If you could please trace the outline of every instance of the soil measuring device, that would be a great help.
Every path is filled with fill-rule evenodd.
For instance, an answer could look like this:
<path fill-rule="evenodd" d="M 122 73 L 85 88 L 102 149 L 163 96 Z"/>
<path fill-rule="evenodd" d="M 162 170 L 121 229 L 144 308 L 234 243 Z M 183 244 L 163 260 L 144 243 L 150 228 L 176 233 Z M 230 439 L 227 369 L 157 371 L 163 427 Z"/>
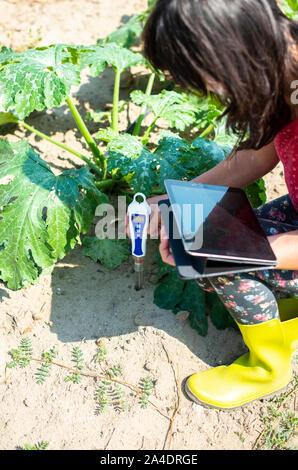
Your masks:
<path fill-rule="evenodd" d="M 136 193 L 132 203 L 128 206 L 129 226 L 132 244 L 131 251 L 134 258 L 134 265 L 136 276 L 136 282 L 135 286 L 138 291 L 143 287 L 144 279 L 144 260 L 146 252 L 146 248 L 147 232 L 151 210 L 149 205 L 146 200 L 146 196 L 142 193 Z M 137 198 L 143 199 L 139 203 Z"/>

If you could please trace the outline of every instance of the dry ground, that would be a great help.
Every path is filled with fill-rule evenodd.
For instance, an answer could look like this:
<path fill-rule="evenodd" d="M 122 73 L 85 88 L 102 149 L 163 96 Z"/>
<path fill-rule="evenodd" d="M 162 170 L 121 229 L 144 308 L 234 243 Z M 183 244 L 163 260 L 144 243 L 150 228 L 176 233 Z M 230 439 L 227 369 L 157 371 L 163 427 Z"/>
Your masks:
<path fill-rule="evenodd" d="M 141 409 L 131 389 L 126 389 L 128 408 L 123 412 L 112 406 L 103 414 L 98 414 L 95 393 L 101 383 L 97 379 L 84 377 L 80 385 L 65 382 L 66 370 L 54 366 L 51 375 L 44 385 L 38 385 L 35 380 L 38 362 L 23 370 L 12 369 L 7 380 L 0 385 L 0 449 L 13 449 L 42 441 L 49 441 L 49 449 L 163 449 L 169 446 L 169 419 L 176 409 L 182 379 L 192 373 L 233 360 L 245 350 L 240 335 L 233 330 L 218 331 L 210 324 L 208 336 L 203 338 L 190 328 L 185 312 L 176 316 L 153 305 L 153 297 L 156 268 L 156 242 L 150 242 L 145 275 L 145 288 L 137 293 L 134 288 L 134 277 L 131 259 L 113 273 L 84 257 L 79 246 L 56 266 L 51 276 L 42 277 L 39 283 L 25 290 L 13 292 L 0 284 L 0 327 L 2 344 L 5 352 L 17 346 L 24 334 L 32 339 L 35 357 L 54 346 L 58 350 L 57 362 L 71 365 L 71 350 L 78 345 L 84 353 L 84 370 L 103 372 L 120 363 L 122 369 L 121 379 L 136 386 L 149 374 L 155 383 L 152 400 L 162 413 L 149 404 L 147 409 Z M 146 0 L 71 0 L 7 1 L 1 0 L 0 41 L 7 46 L 26 47 L 32 43 L 40 45 L 57 42 L 91 44 L 112 31 L 131 14 L 141 11 L 146 4 Z M 242 409 L 231 412 L 208 410 L 191 403 L 182 393 L 180 409 L 175 419 L 172 440 L 172 449 L 251 449 L 263 427 L 261 416 L 267 410 L 268 402 L 258 401 Z M 31 120 L 40 130 L 50 133 L 55 138 L 80 149 L 84 144 L 76 140 L 73 120 L 64 106 L 58 109 L 40 114 Z M 102 78 L 85 78 L 79 92 L 74 89 L 74 96 L 81 110 L 98 109 L 111 101 L 112 86 L 111 75 L 108 71 Z M 30 141 L 56 170 L 80 162 L 49 144 L 30 135 Z M 280 165 L 267 179 L 269 200 L 287 192 Z M 107 349 L 106 359 L 99 365 L 94 361 L 99 337 Z M 16 137 L 29 136 L 18 129 Z M 293 399 L 286 407 L 293 411 Z M 123 96 L 129 91 L 124 89 Z"/>

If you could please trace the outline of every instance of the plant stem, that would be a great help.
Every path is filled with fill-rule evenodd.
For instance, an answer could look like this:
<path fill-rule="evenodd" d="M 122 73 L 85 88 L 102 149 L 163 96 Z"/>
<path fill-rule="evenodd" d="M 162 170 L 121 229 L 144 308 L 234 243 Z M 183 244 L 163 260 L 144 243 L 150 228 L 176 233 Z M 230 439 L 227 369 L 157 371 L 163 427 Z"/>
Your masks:
<path fill-rule="evenodd" d="M 119 132 L 118 125 L 119 105 L 120 85 L 121 70 L 115 69 L 115 78 L 114 87 L 113 100 L 112 121 L 112 130 L 117 133 Z"/>
<path fill-rule="evenodd" d="M 138 136 L 140 132 L 141 126 L 142 123 L 145 115 L 146 109 L 147 108 L 146 104 L 143 104 L 141 108 L 139 117 L 136 124 L 132 135 L 134 136 Z M 155 74 L 154 72 L 150 75 L 145 93 L 145 95 L 150 96 L 152 92 L 153 87 L 155 78 Z"/>
<path fill-rule="evenodd" d="M 104 173 L 104 180 L 106 176 L 106 170 L 107 164 L 106 160 L 104 156 L 100 151 L 98 147 L 93 139 L 82 118 L 79 112 L 69 96 L 66 100 L 74 119 L 78 127 L 90 149 L 94 157 L 100 161 L 103 167 Z"/>
<path fill-rule="evenodd" d="M 115 382 L 130 388 L 138 395 L 143 396 L 144 392 L 138 387 L 132 384 L 125 382 L 125 381 L 107 376 L 100 375 L 95 372 L 90 371 L 86 372 L 83 370 L 80 372 L 82 376 L 90 377 L 94 377 L 102 380 Z M 31 360 L 42 363 L 46 363 L 55 365 L 62 368 L 66 369 L 74 373 L 78 370 L 60 363 L 58 363 L 48 359 L 39 359 L 31 356 Z M 169 420 L 170 419 L 164 411 L 162 410 L 150 400 L 147 401 L 162 415 Z"/>
<path fill-rule="evenodd" d="M 148 128 L 142 139 L 142 143 L 145 145 L 146 145 L 149 139 L 150 134 L 152 131 L 155 125 L 157 120 L 158 120 L 159 116 L 157 116 L 153 121 L 149 127 Z"/>
<path fill-rule="evenodd" d="M 54 139 L 39 131 L 25 122 L 23 121 L 18 121 L 18 123 L 31 132 L 46 140 L 59 147 L 73 154 L 82 160 L 86 163 L 101 177 L 102 177 L 102 171 L 89 159 L 77 151 L 71 148 L 66 145 L 54 140 Z"/>
<path fill-rule="evenodd" d="M 208 136 L 214 128 L 215 126 L 215 124 L 211 123 L 199 136 L 199 138 L 204 138 Z"/>
<path fill-rule="evenodd" d="M 161 190 L 152 190 L 150 194 L 151 196 L 156 195 L 164 195 L 165 193 L 165 191 Z M 120 191 L 124 194 L 129 196 L 133 196 L 135 193 L 134 191 L 124 190 L 120 189 Z M 122 180 L 118 181 L 118 182 L 122 182 L 120 181 Z"/>
<path fill-rule="evenodd" d="M 100 181 L 96 181 L 95 184 L 98 189 L 102 190 L 108 188 L 116 183 L 116 180 L 110 179 L 105 179 L 107 180 Z"/>
<path fill-rule="evenodd" d="M 165 191 L 158 189 L 160 190 L 152 190 L 151 193 L 153 195 L 164 195 L 165 193 Z"/>

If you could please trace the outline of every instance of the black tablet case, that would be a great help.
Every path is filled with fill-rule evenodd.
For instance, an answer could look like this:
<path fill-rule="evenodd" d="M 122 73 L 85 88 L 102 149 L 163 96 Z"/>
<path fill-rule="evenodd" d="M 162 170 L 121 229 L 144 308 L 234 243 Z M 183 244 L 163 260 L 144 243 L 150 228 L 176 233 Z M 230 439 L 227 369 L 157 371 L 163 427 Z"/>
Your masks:
<path fill-rule="evenodd" d="M 169 238 L 169 242 L 175 262 L 179 277 L 186 279 L 195 279 L 214 276 L 223 275 L 229 273 L 247 272 L 267 269 L 271 269 L 271 267 L 262 265 L 237 263 L 233 262 L 229 262 L 225 260 L 221 261 L 216 261 L 203 257 L 189 255 L 189 254 L 185 252 L 181 239 L 173 238 L 173 233 L 177 233 L 177 227 L 172 210 L 168 210 L 171 205 L 169 198 L 158 203 L 165 229 Z"/>

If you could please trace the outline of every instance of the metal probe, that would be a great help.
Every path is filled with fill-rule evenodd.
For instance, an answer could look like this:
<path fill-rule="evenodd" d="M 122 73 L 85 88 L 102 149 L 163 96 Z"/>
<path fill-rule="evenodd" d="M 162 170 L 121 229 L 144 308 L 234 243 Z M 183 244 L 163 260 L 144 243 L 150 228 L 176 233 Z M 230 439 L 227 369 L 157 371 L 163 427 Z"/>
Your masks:
<path fill-rule="evenodd" d="M 136 282 L 135 286 L 136 290 L 142 289 L 144 282 L 144 262 L 146 251 L 147 230 L 149 223 L 149 218 L 152 210 L 146 200 L 146 196 L 141 193 L 136 193 L 132 203 L 128 206 L 129 226 L 132 245 L 131 250 L 134 260 L 134 265 L 136 276 Z M 141 202 L 136 201 L 138 197 L 142 198 Z"/>

